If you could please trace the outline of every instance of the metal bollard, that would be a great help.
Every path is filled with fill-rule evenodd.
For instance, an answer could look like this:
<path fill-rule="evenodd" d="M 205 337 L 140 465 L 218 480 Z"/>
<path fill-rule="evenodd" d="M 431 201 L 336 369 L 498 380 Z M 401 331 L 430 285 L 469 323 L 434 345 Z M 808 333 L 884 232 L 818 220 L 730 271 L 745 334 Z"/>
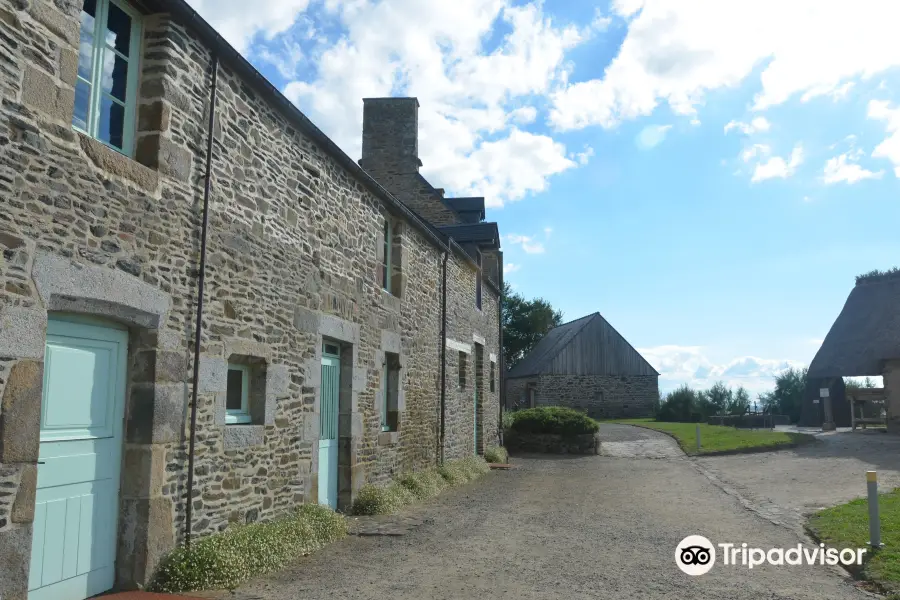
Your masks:
<path fill-rule="evenodd" d="M 698 453 L 700 451 L 701 447 L 701 436 L 700 427 L 698 423 L 695 428 L 696 436 L 696 441 Z"/>
<path fill-rule="evenodd" d="M 879 504 L 877 478 L 877 471 L 867 471 L 866 477 L 867 479 L 869 522 L 870 540 L 869 544 L 873 547 L 877 548 L 881 547 Z"/>

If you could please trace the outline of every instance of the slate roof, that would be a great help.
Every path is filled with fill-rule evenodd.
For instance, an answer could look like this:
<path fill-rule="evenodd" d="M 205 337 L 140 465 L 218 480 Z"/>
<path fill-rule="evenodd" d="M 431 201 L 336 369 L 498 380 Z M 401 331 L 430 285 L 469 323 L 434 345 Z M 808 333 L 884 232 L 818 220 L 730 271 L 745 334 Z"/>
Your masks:
<path fill-rule="evenodd" d="M 600 313 L 596 312 L 587 316 L 562 325 L 548 332 L 528 354 L 508 372 L 507 378 L 519 378 L 545 374 L 566 375 L 643 376 L 659 376 L 658 372 Z"/>
<path fill-rule="evenodd" d="M 482 222 L 475 224 L 462 224 L 438 227 L 439 231 L 449 236 L 461 244 L 471 243 L 481 247 L 500 248 L 500 238 L 497 223 L 493 222 Z"/>
<path fill-rule="evenodd" d="M 444 200 L 461 218 L 465 223 L 478 223 L 484 220 L 486 215 L 485 210 L 484 197 L 463 197 L 461 198 L 448 198 Z"/>
<path fill-rule="evenodd" d="M 549 331 L 527 355 L 508 372 L 507 377 L 512 378 L 528 376 L 540 373 L 545 365 L 583 329 L 598 313 L 595 313 L 559 326 Z"/>
<path fill-rule="evenodd" d="M 883 360 L 900 358 L 900 277 L 893 274 L 881 277 L 869 278 L 859 282 L 850 293 L 843 308 L 815 356 L 808 370 L 809 377 L 882 376 Z"/>

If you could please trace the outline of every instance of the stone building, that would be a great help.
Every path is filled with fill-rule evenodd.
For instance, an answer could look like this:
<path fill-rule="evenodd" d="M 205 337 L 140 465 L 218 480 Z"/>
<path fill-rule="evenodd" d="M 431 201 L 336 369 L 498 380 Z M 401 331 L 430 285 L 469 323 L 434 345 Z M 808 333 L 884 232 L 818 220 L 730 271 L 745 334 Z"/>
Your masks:
<path fill-rule="evenodd" d="M 593 418 L 649 417 L 658 398 L 658 373 L 598 312 L 555 328 L 546 334 L 531 351 L 508 372 L 504 390 L 506 406 L 513 409 L 540 406 L 564 406 L 584 411 Z"/>
<path fill-rule="evenodd" d="M 304 502 L 321 502 L 344 510 L 362 485 L 478 452 L 497 442 L 499 423 L 499 296 L 503 271 L 497 224 L 484 222 L 483 198 L 446 198 L 419 174 L 416 99 L 366 100 L 362 167 L 340 150 L 182 0 L 3 0 L 0 4 L 0 480 L 0 598 L 81 599 L 114 587 L 131 588 L 147 583 L 162 556 L 182 541 L 220 531 L 230 524 L 270 519 Z"/>
<path fill-rule="evenodd" d="M 830 393 L 827 401 L 831 409 L 833 426 L 847 426 L 851 424 L 851 406 L 845 399 L 843 377 L 883 376 L 883 387 L 864 391 L 868 397 L 882 401 L 886 414 L 887 432 L 900 434 L 900 273 L 893 272 L 859 277 L 846 302 L 812 361 L 807 372 L 808 388 L 813 388 L 805 397 L 801 419 L 802 425 L 821 426 L 825 420 L 824 408 L 825 400 L 819 398 L 818 388 L 828 388 Z M 836 385 L 841 393 L 837 398 L 833 398 Z"/>

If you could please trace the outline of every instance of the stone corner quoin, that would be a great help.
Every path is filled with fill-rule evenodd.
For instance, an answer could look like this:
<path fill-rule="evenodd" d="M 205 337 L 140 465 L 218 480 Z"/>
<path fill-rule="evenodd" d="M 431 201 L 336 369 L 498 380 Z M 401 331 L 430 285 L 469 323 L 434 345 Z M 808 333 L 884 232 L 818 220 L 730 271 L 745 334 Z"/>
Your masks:
<path fill-rule="evenodd" d="M 131 147 L 123 153 L 73 126 L 81 4 L 34 0 L 0 6 L 0 36 L 4 41 L 0 117 L 8 125 L 0 134 L 0 198 L 0 483 L 9 493 L 0 498 L 0 596 L 6 600 L 27 598 L 40 477 L 42 397 L 64 359 L 47 361 L 50 345 L 76 344 L 52 333 L 67 325 L 101 341 L 91 344 L 119 360 L 97 377 L 125 424 L 108 423 L 122 485 L 109 499 L 119 512 L 113 547 L 115 584 L 126 589 L 147 584 L 163 555 L 185 539 L 189 464 L 193 460 L 190 534 L 199 539 L 231 524 L 271 519 L 304 502 L 320 502 L 321 480 L 336 481 L 336 507 L 346 508 L 363 485 L 483 451 L 498 442 L 501 383 L 489 385 L 489 376 L 503 380 L 498 317 L 503 264 L 496 224 L 484 222 L 484 199 L 454 203 L 419 174 L 417 101 L 403 98 L 365 101 L 362 169 L 258 78 L 210 32 L 179 20 L 189 9 L 179 1 L 170 15 L 141 14 L 139 59 L 128 63 L 136 82 L 124 126 Z M 189 456 L 194 346 L 213 54 L 219 55 L 213 148 L 194 454 Z M 246 373 L 246 420 L 233 422 L 229 382 L 235 367 Z M 323 385 L 322 356 L 336 348 L 339 382 L 335 390 Z M 334 426 L 336 466 L 320 461 L 320 440 Z M 322 394 L 334 392 L 336 419 L 322 416 Z M 467 365 L 460 365 L 460 350 L 441 352 L 444 317 L 447 348 L 464 347 Z M 467 369 L 466 386 L 457 385 L 459 368 Z M 444 395 L 441 359 L 446 355 Z"/>

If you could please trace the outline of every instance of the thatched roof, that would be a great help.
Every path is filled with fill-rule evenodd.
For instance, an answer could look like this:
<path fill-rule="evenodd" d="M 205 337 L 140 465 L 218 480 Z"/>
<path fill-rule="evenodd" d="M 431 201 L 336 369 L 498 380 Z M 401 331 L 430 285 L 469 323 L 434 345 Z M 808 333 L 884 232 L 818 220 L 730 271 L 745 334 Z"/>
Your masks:
<path fill-rule="evenodd" d="M 887 273 L 882 275 L 861 277 L 851 292 L 843 308 L 809 367 L 808 376 L 813 377 L 873 376 L 882 375 L 883 360 L 900 358 L 900 276 L 894 273 Z"/>

